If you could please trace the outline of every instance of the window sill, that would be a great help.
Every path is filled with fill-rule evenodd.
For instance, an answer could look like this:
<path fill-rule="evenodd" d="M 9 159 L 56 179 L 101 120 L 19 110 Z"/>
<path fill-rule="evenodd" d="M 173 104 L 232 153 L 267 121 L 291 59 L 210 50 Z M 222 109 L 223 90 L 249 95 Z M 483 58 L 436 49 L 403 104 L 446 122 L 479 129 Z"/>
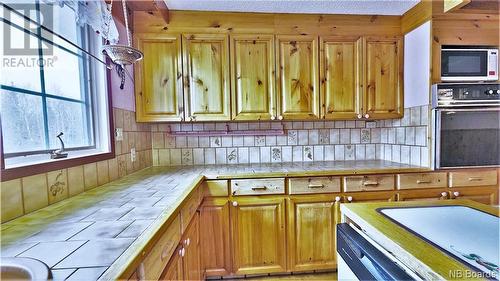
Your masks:
<path fill-rule="evenodd" d="M 95 150 L 89 151 L 90 150 L 70 153 L 67 158 L 57 159 L 46 159 L 35 161 L 25 161 L 9 165 L 1 169 L 0 176 L 2 182 L 23 177 L 39 174 L 56 170 L 68 168 L 85 164 L 111 159 L 115 157 L 114 147 L 111 152 L 103 152 Z M 47 153 L 47 158 L 51 157 Z"/>

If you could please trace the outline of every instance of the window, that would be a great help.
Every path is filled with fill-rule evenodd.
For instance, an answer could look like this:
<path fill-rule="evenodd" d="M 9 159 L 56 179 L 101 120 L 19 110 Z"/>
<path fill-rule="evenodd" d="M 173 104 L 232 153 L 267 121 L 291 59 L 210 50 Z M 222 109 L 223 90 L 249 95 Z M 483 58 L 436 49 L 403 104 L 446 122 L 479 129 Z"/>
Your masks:
<path fill-rule="evenodd" d="M 1 6 L 1 25 L 0 36 L 5 39 L 1 47 L 2 61 L 0 72 L 0 105 L 3 148 L 3 156 L 6 168 L 48 161 L 50 152 L 60 148 L 60 143 L 56 136 L 61 132 L 65 147 L 70 157 L 110 152 L 108 105 L 105 78 L 105 66 L 77 48 L 46 29 L 51 30 L 82 48 L 100 57 L 101 38 L 87 26 L 81 27 L 76 22 L 75 14 L 70 7 L 44 4 L 34 1 L 30 3 L 8 3 Z M 44 28 L 28 19 L 41 24 Z"/>

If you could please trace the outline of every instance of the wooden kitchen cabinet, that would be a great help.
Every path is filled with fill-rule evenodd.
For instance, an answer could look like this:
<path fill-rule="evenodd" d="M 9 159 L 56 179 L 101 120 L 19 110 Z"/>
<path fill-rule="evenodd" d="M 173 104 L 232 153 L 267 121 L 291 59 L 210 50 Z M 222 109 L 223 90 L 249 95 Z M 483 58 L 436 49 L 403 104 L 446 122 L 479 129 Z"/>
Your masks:
<path fill-rule="evenodd" d="M 202 280 L 202 273 L 200 252 L 199 235 L 199 216 L 197 213 L 193 218 L 193 219 L 190 225 L 189 225 L 181 242 L 184 248 L 185 252 L 183 256 L 183 268 L 184 280 Z"/>
<path fill-rule="evenodd" d="M 398 191 L 398 201 L 432 201 L 449 199 L 448 189 L 444 188 L 435 188 L 431 189 L 406 190 Z"/>
<path fill-rule="evenodd" d="M 395 201 L 396 199 L 396 193 L 392 191 L 385 191 L 371 192 L 368 191 L 364 192 L 350 193 L 344 194 L 344 198 L 343 202 L 351 203 L 364 202 L 372 202 L 391 201 Z"/>
<path fill-rule="evenodd" d="M 297 119 L 301 120 L 308 119 L 318 119 L 320 116 L 318 67 L 318 44 L 317 37 L 313 36 L 299 36 L 277 35 L 277 47 L 279 71 L 278 85 L 279 101 L 279 112 L 278 119 Z"/>
<path fill-rule="evenodd" d="M 333 269 L 336 267 L 336 227 L 338 215 L 338 207 L 339 203 L 336 202 L 333 195 L 303 195 L 301 196 L 293 196 L 288 199 L 288 219 L 287 223 L 288 233 L 288 261 L 290 271 L 303 271 Z"/>
<path fill-rule="evenodd" d="M 463 188 L 453 188 L 449 191 L 449 195 L 451 199 L 466 199 L 489 205 L 499 205 L 499 201 L 498 192 L 499 194 L 498 186 L 494 187 L 485 187 Z"/>
<path fill-rule="evenodd" d="M 232 35 L 231 40 L 230 52 L 231 58 L 232 111 L 232 118 L 235 120 L 270 120 L 276 118 L 276 111 L 277 99 L 275 85 L 275 68 L 274 39 L 274 35 Z"/>
<path fill-rule="evenodd" d="M 320 69 L 322 118 L 327 119 L 354 119 L 361 115 L 361 102 L 362 98 L 360 88 L 362 73 L 360 72 L 362 55 L 362 39 L 359 37 L 340 37 L 320 37 L 320 59 L 319 63 Z"/>
<path fill-rule="evenodd" d="M 228 36 L 225 34 L 183 34 L 182 40 L 183 58 L 183 64 L 185 77 L 184 90 L 184 97 L 186 109 L 186 121 L 207 121 L 230 120 L 230 96 Z"/>
<path fill-rule="evenodd" d="M 234 198 L 231 205 L 230 218 L 232 229 L 232 242 L 233 272 L 238 275 L 282 272 L 286 272 L 286 243 L 285 220 L 285 199 L 282 197 L 276 197 L 272 196 L 266 197 L 242 197 Z"/>
<path fill-rule="evenodd" d="M 182 67 L 181 42 L 180 35 L 150 34 L 135 34 L 135 44 L 144 54 L 144 59 L 138 62 L 135 66 L 136 117 L 138 122 L 165 121 L 184 121 L 184 116 Z"/>
<path fill-rule="evenodd" d="M 200 225 L 200 243 L 201 249 L 202 267 L 205 271 L 206 276 L 220 276 L 229 275 L 231 272 L 230 224 L 229 211 L 230 207 L 228 198 L 211 198 L 209 197 L 204 200 L 200 209 L 200 221 L 202 222 Z"/>
<path fill-rule="evenodd" d="M 393 118 L 403 117 L 403 40 L 399 37 L 394 38 L 380 37 L 366 37 L 364 46 L 365 50 L 364 53 L 365 57 L 364 61 L 365 73 L 363 104 L 364 112 L 364 118 L 374 119 Z"/>
<path fill-rule="evenodd" d="M 182 245 L 179 245 L 174 254 L 170 260 L 159 280 L 184 280 L 183 268 L 182 255 L 184 254 Z"/>

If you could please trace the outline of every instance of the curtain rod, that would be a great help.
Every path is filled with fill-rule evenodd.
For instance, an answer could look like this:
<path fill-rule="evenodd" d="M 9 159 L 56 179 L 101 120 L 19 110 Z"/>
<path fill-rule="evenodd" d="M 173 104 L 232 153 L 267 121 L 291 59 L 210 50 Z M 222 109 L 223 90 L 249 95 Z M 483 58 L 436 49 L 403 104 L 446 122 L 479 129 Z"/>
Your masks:
<path fill-rule="evenodd" d="M 35 24 L 46 31 L 49 32 L 58 37 L 67 43 L 90 56 L 104 65 L 109 69 L 113 68 L 110 66 L 105 62 L 91 53 L 62 36 L 39 23 L 30 18 L 23 14 L 4 4 L 5 3 L 0 3 L 2 6 L 15 13 L 19 16 L 32 23 Z M 23 28 L 25 32 L 28 29 L 24 28 Z"/>

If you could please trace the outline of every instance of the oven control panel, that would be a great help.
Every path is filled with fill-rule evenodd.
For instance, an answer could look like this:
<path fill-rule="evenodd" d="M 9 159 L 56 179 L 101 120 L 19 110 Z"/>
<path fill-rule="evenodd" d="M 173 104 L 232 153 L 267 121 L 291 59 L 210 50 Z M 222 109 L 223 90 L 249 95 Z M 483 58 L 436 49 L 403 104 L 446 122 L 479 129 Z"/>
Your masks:
<path fill-rule="evenodd" d="M 433 107 L 465 106 L 496 106 L 500 105 L 500 84 L 494 83 L 490 83 L 486 84 L 436 84 L 432 86 L 432 99 Z"/>

